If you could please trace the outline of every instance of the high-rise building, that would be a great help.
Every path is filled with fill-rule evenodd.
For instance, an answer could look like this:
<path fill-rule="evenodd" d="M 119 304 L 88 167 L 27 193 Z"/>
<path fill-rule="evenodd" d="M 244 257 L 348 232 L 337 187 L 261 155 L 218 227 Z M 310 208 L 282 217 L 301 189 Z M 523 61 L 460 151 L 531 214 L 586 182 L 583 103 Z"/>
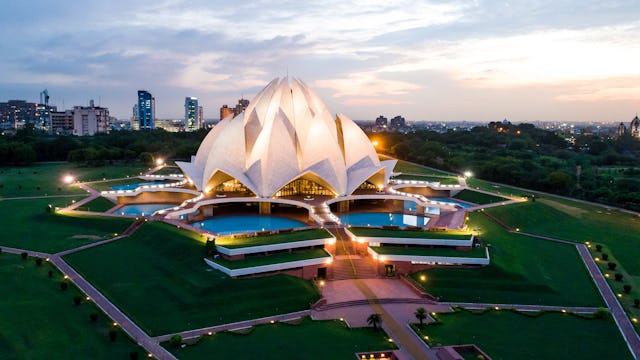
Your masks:
<path fill-rule="evenodd" d="M 229 108 L 228 105 L 224 104 L 220 109 L 220 120 L 222 120 L 228 116 L 234 114 L 234 110 L 233 108 Z"/>
<path fill-rule="evenodd" d="M 198 109 L 198 126 L 199 128 L 203 128 L 205 127 L 204 122 L 203 110 L 203 106 L 199 106 Z"/>
<path fill-rule="evenodd" d="M 249 100 L 242 98 L 238 100 L 238 104 L 235 106 L 234 111 L 234 116 L 237 116 L 245 110 L 249 105 Z"/>
<path fill-rule="evenodd" d="M 33 124 L 36 128 L 43 129 L 48 128 L 49 122 L 50 112 L 56 111 L 56 107 L 47 104 L 31 103 L 24 100 L 10 100 L 6 102 L 0 102 L 0 128 L 7 129 L 18 129 L 27 124 Z"/>
<path fill-rule="evenodd" d="M 199 125 L 198 112 L 199 108 L 198 103 L 198 99 L 194 97 L 186 97 L 184 106 L 185 108 L 184 123 L 186 131 L 193 131 L 198 129 L 200 124 Z"/>
<path fill-rule="evenodd" d="M 90 136 L 99 133 L 109 132 L 110 128 L 110 118 L 108 108 L 96 107 L 92 100 L 89 107 L 80 106 L 76 106 L 72 109 L 58 112 L 51 112 L 51 124 L 48 131 L 53 134 L 71 134 L 81 136 Z"/>
<path fill-rule="evenodd" d="M 389 127 L 393 129 L 399 129 L 405 127 L 406 123 L 405 120 L 406 119 L 401 116 L 396 116 L 390 120 Z"/>
<path fill-rule="evenodd" d="M 381 115 L 375 120 L 375 125 L 378 127 L 386 127 L 388 123 L 388 119 L 385 117 Z"/>
<path fill-rule="evenodd" d="M 138 101 L 137 105 L 138 113 L 138 122 L 140 130 L 149 129 L 155 129 L 155 99 L 151 93 L 145 90 L 138 90 Z"/>

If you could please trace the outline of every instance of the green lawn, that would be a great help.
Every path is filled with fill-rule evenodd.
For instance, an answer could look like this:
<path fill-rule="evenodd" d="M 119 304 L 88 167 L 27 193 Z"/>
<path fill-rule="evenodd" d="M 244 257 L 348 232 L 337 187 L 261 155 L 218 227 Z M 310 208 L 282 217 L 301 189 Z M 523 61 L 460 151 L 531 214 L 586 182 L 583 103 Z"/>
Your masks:
<path fill-rule="evenodd" d="M 524 190 L 519 189 L 505 185 L 494 183 L 476 178 L 472 177 L 466 179 L 467 185 L 471 188 L 476 188 L 482 190 L 491 192 L 499 195 L 512 196 L 524 196 L 529 194 L 536 193 L 534 191 L 530 191 Z"/>
<path fill-rule="evenodd" d="M 151 222 L 144 225 L 130 237 L 66 256 L 66 260 L 131 317 L 144 329 L 152 335 L 158 335 L 207 326 L 226 323 L 307 309 L 319 296 L 309 281 L 284 275 L 245 279 L 232 279 L 204 264 L 205 247 L 201 236 L 163 223 Z"/>
<path fill-rule="evenodd" d="M 104 212 L 112 208 L 117 205 L 115 203 L 103 197 L 99 197 L 79 207 L 75 208 L 75 210 L 84 211 L 100 212 Z"/>
<path fill-rule="evenodd" d="M 399 180 L 411 180 L 431 182 L 438 182 L 444 185 L 455 185 L 459 184 L 458 179 L 454 177 L 442 176 L 433 176 L 415 175 L 411 175 L 401 174 L 403 175 L 396 176 L 392 179 Z"/>
<path fill-rule="evenodd" d="M 393 172 L 399 172 L 408 174 L 429 175 L 452 176 L 452 173 L 450 173 L 432 168 L 430 168 L 417 164 L 402 160 L 398 160 Z"/>
<path fill-rule="evenodd" d="M 541 240 L 507 232 L 478 211 L 470 214 L 469 228 L 481 227 L 481 237 L 485 244 L 490 244 L 491 265 L 479 268 L 436 268 L 411 274 L 413 278 L 424 287 L 426 291 L 447 301 L 495 303 L 530 304 L 577 306 L 599 306 L 603 303 L 574 246 Z M 426 275 L 426 282 L 419 281 L 421 275 Z"/>
<path fill-rule="evenodd" d="M 627 271 L 635 276 L 640 276 L 640 218 L 634 215 L 576 202 L 553 198 L 543 198 L 536 201 L 492 208 L 485 211 L 511 226 L 525 232 L 579 242 L 590 241 L 596 243 L 603 243 L 607 245 L 612 253 L 623 265 Z"/>
<path fill-rule="evenodd" d="M 266 256 L 262 255 L 258 256 L 252 256 L 248 257 L 243 260 L 233 261 L 226 260 L 220 257 L 212 261 L 229 269 L 239 269 L 273 264 L 320 258 L 325 258 L 329 259 L 330 255 L 323 249 L 316 249 L 308 250 L 298 250 L 290 252 L 282 252 Z"/>
<path fill-rule="evenodd" d="M 507 359 L 633 359 L 615 323 L 611 317 L 587 319 L 568 314 L 558 313 L 542 313 L 537 318 L 505 310 L 496 311 L 492 310 L 480 314 L 463 310 L 453 313 L 439 313 L 435 317 L 442 322 L 424 326 L 420 336 L 428 336 L 432 346 L 445 345 L 476 344 L 494 360 Z"/>
<path fill-rule="evenodd" d="M 503 197 L 495 196 L 467 189 L 464 189 L 457 194 L 451 197 L 457 199 L 476 204 L 484 205 L 485 204 L 497 203 L 502 201 L 509 200 Z"/>
<path fill-rule="evenodd" d="M 77 215 L 65 215 L 45 212 L 48 203 L 55 207 L 62 207 L 70 204 L 73 198 L 50 198 L 48 199 L 14 200 L 0 201 L 0 222 L 3 228 L 3 233 L 0 239 L 0 246 L 6 246 L 53 253 L 76 247 L 111 237 L 116 233 L 122 233 L 132 223 L 131 219 L 123 218 Z"/>
<path fill-rule="evenodd" d="M 99 167 L 81 167 L 72 163 L 44 163 L 25 167 L 8 167 L 0 168 L 0 197 L 16 197 L 52 195 L 73 194 L 85 194 L 85 191 L 74 186 L 70 186 L 63 183 L 63 176 L 72 175 L 79 181 L 92 181 L 113 178 L 117 178 L 136 175 L 147 169 L 137 165 L 122 164 Z"/>
<path fill-rule="evenodd" d="M 430 231 L 422 230 L 402 230 L 365 227 L 350 227 L 349 229 L 355 236 L 370 237 L 386 237 L 409 238 L 439 239 L 454 240 L 469 240 L 472 236 L 471 232 L 467 234 L 459 232 Z"/>
<path fill-rule="evenodd" d="M 477 258 L 486 258 L 486 252 L 484 247 L 475 248 L 475 247 L 468 251 L 458 250 L 454 248 L 436 248 L 414 247 L 409 247 L 389 245 L 377 247 L 371 247 L 371 249 L 380 255 L 401 255 L 424 256 L 458 257 Z"/>
<path fill-rule="evenodd" d="M 182 174 L 182 170 L 177 166 L 172 166 L 168 165 L 153 173 L 153 175 L 167 175 L 178 174 Z"/>
<path fill-rule="evenodd" d="M 109 340 L 108 334 L 112 322 L 98 310 L 96 306 L 83 300 L 82 305 L 75 306 L 73 296 L 84 296 L 72 284 L 65 292 L 60 289 L 62 275 L 52 266 L 44 261 L 41 267 L 37 267 L 33 258 L 23 260 L 17 255 L 2 253 L 0 257 L 0 274 L 2 278 L 0 285 L 0 308 L 2 312 L 0 319 L 0 359 L 128 359 L 130 352 L 137 351 L 142 360 L 145 353 L 120 330 L 114 343 Z M 91 322 L 89 316 L 92 312 L 98 314 L 97 322 Z M 50 269 L 53 273 L 53 277 L 49 278 L 47 273 Z"/>
<path fill-rule="evenodd" d="M 319 239 L 330 238 L 334 237 L 326 230 L 324 229 L 311 229 L 307 230 L 296 231 L 288 233 L 255 236 L 243 237 L 219 237 L 215 239 L 215 245 L 225 247 L 230 249 L 237 248 L 266 245 Z"/>
<path fill-rule="evenodd" d="M 280 323 L 256 326 L 251 333 L 243 335 L 225 332 L 203 337 L 196 345 L 178 349 L 170 348 L 176 357 L 186 360 L 191 359 L 201 359 L 211 357 L 214 353 L 216 358 L 241 360 L 258 358 L 266 360 L 295 359 L 355 359 L 355 352 L 389 350 L 395 348 L 387 342 L 384 331 L 375 331 L 371 328 L 350 328 L 340 321 L 315 321 L 305 318 L 299 325 Z"/>

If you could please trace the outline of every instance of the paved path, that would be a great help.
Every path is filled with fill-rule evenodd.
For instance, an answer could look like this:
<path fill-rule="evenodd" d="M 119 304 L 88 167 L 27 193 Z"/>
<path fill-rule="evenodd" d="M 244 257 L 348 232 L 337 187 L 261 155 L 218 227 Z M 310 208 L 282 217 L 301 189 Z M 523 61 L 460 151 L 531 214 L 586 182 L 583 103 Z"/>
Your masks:
<path fill-rule="evenodd" d="M 2 251 L 5 252 L 15 254 L 20 254 L 26 252 L 29 256 L 33 256 L 41 258 L 48 258 L 52 255 L 48 253 L 47 253 L 28 250 L 20 249 L 9 247 L 3 247 L 5 246 L 1 247 Z"/>
<path fill-rule="evenodd" d="M 438 302 L 438 304 L 442 305 L 462 307 L 468 309 L 484 309 L 489 308 L 512 309 L 522 311 L 560 311 L 565 310 L 568 312 L 590 314 L 595 312 L 598 308 L 596 307 L 583 307 L 561 306 L 539 305 L 517 304 L 506 304 L 484 303 L 475 303 L 453 302 Z"/>
<path fill-rule="evenodd" d="M 212 326 L 198 329 L 163 335 L 152 338 L 155 342 L 161 342 L 169 340 L 173 335 L 178 334 L 184 339 L 196 338 L 200 336 L 213 334 L 217 332 L 246 328 L 252 326 L 274 322 L 294 320 L 302 317 L 311 315 L 311 310 L 304 310 L 296 312 L 265 317 L 261 318 L 225 324 Z"/>
<path fill-rule="evenodd" d="M 49 260 L 61 271 L 79 288 L 105 313 L 133 339 L 147 351 L 158 359 L 176 359 L 171 353 L 158 344 L 159 343 L 150 337 L 141 329 L 118 308 L 112 303 L 62 259 L 58 256 L 52 255 Z"/>
<path fill-rule="evenodd" d="M 640 339 L 629 318 L 603 276 L 592 257 L 587 247 L 582 244 L 577 244 L 576 247 L 590 274 L 596 284 L 624 338 L 634 358 L 639 360 L 640 356 Z"/>
<path fill-rule="evenodd" d="M 39 196 L 17 197 L 0 197 L 0 201 L 19 200 L 41 199 L 56 198 L 78 197 L 86 196 L 83 194 L 69 194 L 67 195 L 43 195 Z"/>

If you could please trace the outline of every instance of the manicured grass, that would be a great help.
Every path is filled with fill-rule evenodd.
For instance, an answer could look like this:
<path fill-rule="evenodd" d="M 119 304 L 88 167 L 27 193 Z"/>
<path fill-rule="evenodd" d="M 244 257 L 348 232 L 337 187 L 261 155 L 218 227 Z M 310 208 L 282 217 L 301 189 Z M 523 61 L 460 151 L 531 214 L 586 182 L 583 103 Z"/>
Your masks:
<path fill-rule="evenodd" d="M 432 168 L 430 168 L 417 164 L 402 160 L 398 160 L 393 172 L 399 172 L 408 174 L 429 175 L 451 176 L 453 174 Z"/>
<path fill-rule="evenodd" d="M 590 241 L 596 243 L 604 243 L 609 247 L 611 252 L 623 265 L 627 271 L 635 276 L 640 276 L 640 223 L 640 219 L 634 215 L 576 202 L 561 199 L 553 198 L 541 198 L 534 202 L 529 202 L 491 208 L 486 211 L 508 225 L 525 232 L 578 242 Z"/>
<path fill-rule="evenodd" d="M 465 189 L 460 192 L 452 197 L 457 199 L 476 204 L 484 205 L 485 204 L 497 203 L 502 201 L 509 200 L 502 197 L 490 195 L 485 193 L 482 193 L 467 189 Z"/>
<path fill-rule="evenodd" d="M 176 357 L 183 359 L 203 359 L 215 354 L 215 358 L 241 360 L 258 358 L 267 360 L 294 359 L 354 359 L 355 353 L 365 351 L 378 351 L 394 349 L 387 341 L 384 331 L 376 331 L 371 328 L 350 328 L 340 321 L 315 321 L 305 318 L 299 325 L 280 323 L 256 326 L 251 333 L 242 335 L 226 332 L 204 337 L 195 345 L 180 349 L 170 348 Z"/>
<path fill-rule="evenodd" d="M 399 180 L 411 180 L 431 182 L 438 182 L 444 185 L 455 185 L 459 184 L 458 179 L 454 177 L 438 176 L 434 176 L 412 175 L 407 175 L 403 174 L 392 178 Z"/>
<path fill-rule="evenodd" d="M 117 205 L 115 203 L 103 197 L 99 197 L 81 206 L 74 209 L 74 210 L 83 211 L 100 212 L 104 212 L 112 208 Z"/>
<path fill-rule="evenodd" d="M 470 213 L 469 228 L 480 227 L 483 242 L 490 245 L 491 265 L 479 268 L 436 268 L 411 274 L 417 282 L 423 285 L 426 291 L 447 301 L 494 303 L 529 304 L 577 306 L 601 306 L 602 302 L 600 296 L 574 246 L 568 244 L 554 243 L 507 232 L 487 217 L 478 212 Z M 419 281 L 422 274 L 426 275 L 426 282 Z"/>
<path fill-rule="evenodd" d="M 112 187 L 121 185 L 140 184 L 138 183 L 148 182 L 145 180 L 143 180 L 136 177 L 131 177 L 133 178 L 128 178 L 124 179 L 109 181 L 104 181 L 88 183 L 87 186 L 99 191 L 108 191 L 113 190 Z"/>
<path fill-rule="evenodd" d="M 466 251 L 462 250 L 457 250 L 454 248 L 436 248 L 414 247 L 409 247 L 390 245 L 384 245 L 386 246 L 375 247 L 371 247 L 372 250 L 381 255 L 401 255 L 424 256 L 456 257 L 479 258 L 486 258 L 486 252 L 484 247 L 474 247 L 470 250 Z"/>
<path fill-rule="evenodd" d="M 182 174 L 182 170 L 177 166 L 170 166 L 168 165 L 157 171 L 153 172 L 153 175 L 167 175 L 178 174 Z"/>
<path fill-rule="evenodd" d="M 497 311 L 493 310 L 482 313 L 472 313 L 464 310 L 453 313 L 440 313 L 435 316 L 441 323 L 425 325 L 419 337 L 429 336 L 429 343 L 434 346 L 445 345 L 476 344 L 494 360 L 505 359 L 632 359 L 631 355 L 613 319 L 609 316 L 602 318 L 584 318 L 573 315 L 554 312 L 543 313 L 536 317 L 505 310 Z"/>
<path fill-rule="evenodd" d="M 232 249 L 245 247 L 267 245 L 283 243 L 310 240 L 329 238 L 333 237 L 326 229 L 310 229 L 287 233 L 264 235 L 245 237 L 219 237 L 214 240 L 216 245 Z"/>
<path fill-rule="evenodd" d="M 226 260 L 223 258 L 219 257 L 213 260 L 214 262 L 227 268 L 228 269 L 237 269 L 253 267 L 273 264 L 320 258 L 325 258 L 329 259 L 330 255 L 323 249 L 312 249 L 310 250 L 296 250 L 289 253 L 288 252 L 278 253 L 266 256 L 261 255 L 259 256 L 252 256 L 248 257 L 243 260 L 233 261 Z"/>
<path fill-rule="evenodd" d="M 203 260 L 205 253 L 204 239 L 200 235 L 162 223 L 151 222 L 144 225 L 129 237 L 107 244 L 65 256 L 66 260 L 150 334 L 157 335 L 197 328 L 307 309 L 319 296 L 309 281 L 284 275 L 245 279 L 232 279 L 206 265 Z"/>
<path fill-rule="evenodd" d="M 408 238 L 440 239 L 453 240 L 469 240 L 473 234 L 468 233 L 436 231 L 418 230 L 402 230 L 365 227 L 350 227 L 349 229 L 355 236 L 370 237 L 385 237 Z"/>
<path fill-rule="evenodd" d="M 39 268 L 32 257 L 22 261 L 19 255 L 3 253 L 0 256 L 0 274 L 2 278 L 0 282 L 0 308 L 2 312 L 0 319 L 0 358 L 5 359 L 127 359 L 131 351 L 138 351 L 141 359 L 145 353 L 122 332 L 118 331 L 115 342 L 110 341 L 108 335 L 112 322 L 98 310 L 96 306 L 84 300 L 84 295 L 71 284 L 65 292 L 60 289 L 62 275 L 48 263 L 44 262 Z M 82 303 L 78 307 L 74 303 L 73 296 L 82 296 Z M 98 314 L 97 322 L 91 322 L 89 316 L 92 312 Z M 53 273 L 52 279 L 47 276 L 50 269 Z"/>
<path fill-rule="evenodd" d="M 18 197 L 72 194 L 85 194 L 84 190 L 63 183 L 63 176 L 72 174 L 78 181 L 92 181 L 113 178 L 117 178 L 136 175 L 147 169 L 137 165 L 122 164 L 99 167 L 81 167 L 71 163 L 45 163 L 24 167 L 16 167 L 0 168 L 0 197 Z"/>
<path fill-rule="evenodd" d="M 499 195 L 510 196 L 523 196 L 534 193 L 533 191 L 523 190 L 512 187 L 505 185 L 494 183 L 476 178 L 466 178 L 467 185 L 471 188 L 475 188 L 486 191 L 494 193 Z"/>
<path fill-rule="evenodd" d="M 48 213 L 44 211 L 49 203 L 54 207 L 62 207 L 71 203 L 72 198 L 51 198 L 47 199 L 13 200 L 0 201 L 0 223 L 2 227 L 2 236 L 0 236 L 0 246 L 7 246 L 31 250 L 53 253 L 76 247 L 114 236 L 114 233 L 121 233 L 131 225 L 132 220 L 127 218 L 107 217 L 83 215 L 72 215 Z"/>

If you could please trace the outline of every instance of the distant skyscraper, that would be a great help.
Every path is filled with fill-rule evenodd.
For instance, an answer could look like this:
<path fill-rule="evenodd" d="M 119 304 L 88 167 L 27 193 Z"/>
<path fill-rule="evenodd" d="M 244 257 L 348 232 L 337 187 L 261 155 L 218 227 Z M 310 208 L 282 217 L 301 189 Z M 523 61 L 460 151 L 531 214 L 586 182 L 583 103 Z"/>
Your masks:
<path fill-rule="evenodd" d="M 636 138 L 640 138 L 640 120 L 637 115 L 636 115 L 634 119 L 631 121 L 629 129 L 630 131 L 631 136 L 632 136 Z"/>
<path fill-rule="evenodd" d="M 249 100 L 242 98 L 238 100 L 238 104 L 235 106 L 234 111 L 234 116 L 237 116 L 245 110 L 248 106 L 250 102 Z"/>
<path fill-rule="evenodd" d="M 185 110 L 184 122 L 186 131 L 193 131 L 199 129 L 198 108 L 198 99 L 194 97 L 186 97 L 184 106 Z"/>
<path fill-rule="evenodd" d="M 228 116 L 233 114 L 234 113 L 234 109 L 233 108 L 229 108 L 228 105 L 224 104 L 220 109 L 220 116 L 219 114 L 220 120 L 222 120 Z"/>
<path fill-rule="evenodd" d="M 405 127 L 405 118 L 404 118 L 401 116 L 396 116 L 390 120 L 389 127 L 393 129 L 399 129 Z"/>
<path fill-rule="evenodd" d="M 203 106 L 199 106 L 198 109 L 198 128 L 204 128 L 204 121 L 203 110 Z"/>
<path fill-rule="evenodd" d="M 388 123 L 388 119 L 385 117 L 381 115 L 375 120 L 375 125 L 378 127 L 386 127 Z"/>
<path fill-rule="evenodd" d="M 140 130 L 147 129 L 155 129 L 155 99 L 149 91 L 143 90 L 138 90 L 138 102 L 137 106 L 138 110 L 138 116 L 139 128 Z"/>

